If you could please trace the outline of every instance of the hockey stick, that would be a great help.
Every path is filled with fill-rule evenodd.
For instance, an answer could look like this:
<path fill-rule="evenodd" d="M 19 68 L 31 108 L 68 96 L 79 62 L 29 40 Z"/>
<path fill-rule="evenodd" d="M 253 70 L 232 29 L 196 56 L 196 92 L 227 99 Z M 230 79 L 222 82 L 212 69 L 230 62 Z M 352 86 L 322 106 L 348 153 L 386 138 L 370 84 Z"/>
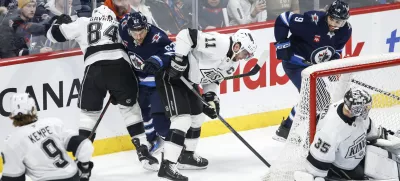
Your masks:
<path fill-rule="evenodd" d="M 99 124 L 103 117 L 111 102 L 111 94 L 110 97 L 104 108 L 101 113 L 97 121 L 96 122 L 95 127 L 94 125 L 93 129 L 90 134 L 88 138 L 90 141 L 96 131 L 98 126 L 99 126 Z"/>
<path fill-rule="evenodd" d="M 224 80 L 228 80 L 238 78 L 246 77 L 254 75 L 258 73 L 263 65 L 269 57 L 269 50 L 265 50 L 261 55 L 257 62 L 257 63 L 249 72 L 237 75 L 229 76 L 225 77 Z"/>
<path fill-rule="evenodd" d="M 400 101 L 400 97 L 391 93 L 378 88 L 359 81 L 354 79 L 351 79 L 351 82 L 369 89 L 383 94 L 390 97 L 395 99 L 399 101 Z"/>
<path fill-rule="evenodd" d="M 265 165 L 269 167 L 271 166 L 256 150 L 246 141 L 242 138 L 239 134 L 224 118 L 218 114 L 218 117 L 219 119 L 232 133 L 254 153 Z M 193 93 L 201 100 L 203 104 L 209 107 L 210 107 L 210 104 L 203 99 L 202 97 L 188 81 L 182 76 L 180 78 Z"/>

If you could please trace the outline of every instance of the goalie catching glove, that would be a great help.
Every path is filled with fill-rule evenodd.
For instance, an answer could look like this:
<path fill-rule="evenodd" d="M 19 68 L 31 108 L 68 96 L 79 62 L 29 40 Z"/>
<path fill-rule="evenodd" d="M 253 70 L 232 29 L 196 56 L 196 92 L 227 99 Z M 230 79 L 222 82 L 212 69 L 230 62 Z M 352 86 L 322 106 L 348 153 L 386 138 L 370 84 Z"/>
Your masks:
<path fill-rule="evenodd" d="M 91 175 L 91 170 L 92 170 L 94 165 L 91 161 L 83 163 L 78 161 L 77 164 L 79 171 L 80 181 L 89 181 L 89 179 Z"/>
<path fill-rule="evenodd" d="M 394 132 L 383 127 L 379 127 L 379 129 L 378 127 L 379 137 L 376 141 L 375 139 L 374 145 L 377 146 L 383 147 L 386 150 L 397 155 L 398 157 L 400 154 L 400 138 L 396 136 L 395 136 Z"/>
<path fill-rule="evenodd" d="M 203 97 L 206 102 L 210 105 L 210 107 L 206 105 L 203 106 L 203 113 L 207 115 L 209 117 L 213 119 L 217 118 L 220 110 L 220 106 L 219 101 L 220 103 L 218 96 L 213 92 L 208 92 L 204 94 L 203 93 Z"/>

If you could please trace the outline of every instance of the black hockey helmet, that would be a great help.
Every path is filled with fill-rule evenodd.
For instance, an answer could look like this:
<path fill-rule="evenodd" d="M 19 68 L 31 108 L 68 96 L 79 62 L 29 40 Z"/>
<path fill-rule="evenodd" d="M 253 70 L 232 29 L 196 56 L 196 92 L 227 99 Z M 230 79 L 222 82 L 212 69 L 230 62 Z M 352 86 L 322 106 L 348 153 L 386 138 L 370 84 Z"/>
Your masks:
<path fill-rule="evenodd" d="M 143 29 L 148 29 L 149 25 L 147 21 L 146 15 L 145 17 L 141 12 L 132 12 L 128 15 L 129 17 L 127 23 L 128 28 L 132 31 L 139 31 Z"/>
<path fill-rule="evenodd" d="M 327 11 L 327 15 L 333 18 L 333 19 L 342 20 L 347 20 L 350 16 L 349 9 L 349 5 L 341 0 L 336 0 L 328 7 Z"/>
<path fill-rule="evenodd" d="M 344 98 L 344 103 L 345 107 L 349 110 L 352 116 L 364 116 L 368 115 L 368 113 L 372 106 L 372 98 L 370 94 L 366 91 L 362 89 L 356 88 L 352 88 L 346 92 Z"/>

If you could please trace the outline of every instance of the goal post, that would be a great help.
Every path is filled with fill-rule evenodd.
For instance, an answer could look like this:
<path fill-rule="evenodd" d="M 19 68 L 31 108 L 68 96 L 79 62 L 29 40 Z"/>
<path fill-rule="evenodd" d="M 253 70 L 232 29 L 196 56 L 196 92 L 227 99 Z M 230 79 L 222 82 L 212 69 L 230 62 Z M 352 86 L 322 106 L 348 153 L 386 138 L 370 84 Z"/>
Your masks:
<path fill-rule="evenodd" d="M 309 67 L 303 70 L 300 95 L 300 99 L 295 107 L 296 112 L 288 138 L 283 148 L 276 160 L 271 162 L 271 167 L 268 172 L 263 178 L 264 181 L 280 181 L 293 180 L 293 173 L 297 170 L 304 170 L 304 165 L 308 152 L 310 143 L 312 143 L 315 134 L 317 123 L 317 114 L 322 111 L 330 104 L 342 100 L 346 91 L 353 87 L 359 87 L 365 90 L 371 94 L 373 98 L 373 105 L 370 112 L 370 116 L 377 126 L 382 125 L 394 131 L 400 130 L 400 53 L 389 53 L 377 55 L 353 57 L 317 64 Z"/>

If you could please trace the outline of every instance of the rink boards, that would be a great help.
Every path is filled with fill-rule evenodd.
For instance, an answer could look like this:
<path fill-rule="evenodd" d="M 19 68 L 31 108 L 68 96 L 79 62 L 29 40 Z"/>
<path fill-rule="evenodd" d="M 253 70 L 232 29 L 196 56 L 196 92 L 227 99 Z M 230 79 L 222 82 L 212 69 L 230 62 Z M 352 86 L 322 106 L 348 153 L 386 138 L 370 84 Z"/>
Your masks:
<path fill-rule="evenodd" d="M 79 91 L 84 69 L 83 64 L 83 56 L 78 49 L 73 51 L 63 52 L 13 59 L 2 60 L 0 70 L 1 83 L 0 88 L 0 97 L 1 101 L 0 108 L 0 140 L 4 140 L 6 136 L 12 132 L 13 128 L 6 114 L 9 110 L 9 100 L 13 92 L 28 92 L 35 97 L 39 108 L 39 117 L 58 117 L 62 119 L 67 127 L 77 130 L 77 126 L 79 118 L 79 110 L 76 106 Z M 289 112 L 291 107 L 298 102 L 298 92 L 285 75 L 281 66 L 280 61 L 276 59 L 273 44 L 274 39 L 273 30 L 273 23 L 266 23 L 254 24 L 243 27 L 231 27 L 220 31 L 224 33 L 233 33 L 239 28 L 248 28 L 253 30 L 259 48 L 254 57 L 258 57 L 265 50 L 271 50 L 269 59 L 258 74 L 250 78 L 237 79 L 223 82 L 220 90 L 221 108 L 221 115 L 227 119 L 236 130 L 246 130 L 274 125 L 278 124 Z M 391 51 L 400 52 L 400 42 L 396 46 L 393 36 L 400 37 L 400 24 L 393 21 L 394 17 L 400 17 L 400 5 L 386 5 L 375 7 L 369 9 L 365 8 L 354 10 L 350 21 L 353 28 L 353 36 L 344 49 L 344 54 L 354 56 L 387 53 Z M 110 106 L 105 115 L 98 129 L 95 144 L 95 155 L 99 155 L 128 150 L 133 148 L 118 109 L 114 106 Z M 202 137 L 212 136 L 230 132 L 218 120 L 207 120 L 202 129 Z M 248 72 L 257 60 L 252 60 L 242 64 L 236 73 Z M 0 141 L 0 151 L 3 147 L 3 141 Z M 2 166 L 0 160 L 0 172 Z"/>

